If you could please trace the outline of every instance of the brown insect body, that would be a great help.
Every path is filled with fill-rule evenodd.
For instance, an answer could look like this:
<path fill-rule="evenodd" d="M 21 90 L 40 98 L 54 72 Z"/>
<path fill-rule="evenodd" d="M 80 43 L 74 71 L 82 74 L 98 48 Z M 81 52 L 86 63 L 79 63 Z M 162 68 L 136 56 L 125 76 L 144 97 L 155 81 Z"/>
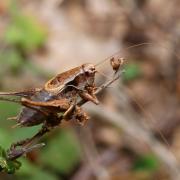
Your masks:
<path fill-rule="evenodd" d="M 88 76 L 88 73 L 92 75 L 93 76 L 95 75 L 96 69 L 95 71 L 95 66 L 92 64 L 88 63 L 80 66 L 67 71 L 57 75 L 57 76 L 49 80 L 45 85 L 44 89 L 48 91 L 49 92 L 59 93 L 66 85 L 73 81 L 79 76 Z"/>
<path fill-rule="evenodd" d="M 29 107 L 24 107 L 20 113 L 17 120 L 18 124 L 20 124 L 22 126 L 32 126 L 40 124 L 46 119 L 46 115 L 40 111 L 45 111 L 47 110 L 43 107 L 37 106 L 38 107 L 32 106 L 31 108 Z M 35 102 L 38 101 L 45 102 L 49 100 L 52 100 L 52 95 L 46 91 L 42 89 L 42 90 L 38 92 L 30 97 L 28 98 L 31 100 Z M 34 107 L 35 109 L 32 108 Z"/>
<path fill-rule="evenodd" d="M 96 104 L 100 103 L 99 102 L 95 94 L 95 89 L 97 94 L 97 92 L 94 81 L 95 81 L 95 73 L 97 72 L 95 66 L 92 64 L 84 64 L 80 66 L 59 74 L 47 82 L 43 88 L 30 90 L 29 91 L 9 93 L 0 93 L 0 101 L 1 100 L 11 101 L 19 103 L 24 106 L 17 119 L 18 126 L 28 126 L 26 127 L 42 124 L 42 127 L 37 134 L 32 137 L 12 144 L 10 148 L 7 152 L 8 159 L 15 159 L 19 157 L 33 149 L 40 146 L 38 144 L 34 146 L 29 146 L 31 145 L 49 131 L 60 124 L 62 119 L 67 120 L 76 119 L 78 123 L 82 125 L 89 119 L 87 114 L 80 107 L 82 102 L 90 101 Z M 2 95 L 7 96 L 18 96 L 22 98 L 19 100 L 10 99 L 1 97 Z M 114 70 L 117 72 L 119 68 L 113 60 L 111 60 L 111 64 Z M 112 83 L 118 76 L 109 81 Z M 105 85 L 101 88 L 108 86 L 109 82 Z M 83 101 L 79 101 L 78 98 L 82 98 Z M 22 148 L 15 149 L 19 146 Z"/>
<path fill-rule="evenodd" d="M 25 103 L 23 105 L 28 106 L 23 108 L 19 115 L 18 120 L 17 118 L 18 125 L 23 126 L 32 126 L 37 125 L 42 123 L 48 119 L 48 116 L 51 116 L 53 111 L 53 115 L 57 115 L 57 113 L 64 112 L 69 108 L 72 103 L 73 100 L 78 96 L 79 90 L 83 90 L 82 91 L 86 89 L 86 87 L 90 87 L 94 86 L 95 67 L 91 64 L 83 64 L 83 65 L 62 73 L 58 75 L 57 76 L 46 83 L 44 88 L 30 96 L 28 99 L 34 102 L 34 104 L 37 102 L 48 102 L 56 100 L 61 100 L 62 103 L 57 107 L 56 106 L 52 107 L 50 105 L 44 106 L 31 105 L 31 107 Z"/>

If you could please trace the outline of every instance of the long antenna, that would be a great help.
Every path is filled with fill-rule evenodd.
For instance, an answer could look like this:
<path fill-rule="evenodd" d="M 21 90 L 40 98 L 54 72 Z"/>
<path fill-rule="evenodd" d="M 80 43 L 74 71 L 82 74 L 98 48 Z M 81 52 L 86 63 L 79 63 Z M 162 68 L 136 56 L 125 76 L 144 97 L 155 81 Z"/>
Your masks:
<path fill-rule="evenodd" d="M 145 43 L 141 43 L 130 46 L 124 49 L 126 51 L 133 48 L 138 47 L 145 45 L 152 45 L 155 43 L 147 42 L 143 42 Z M 112 55 L 104 59 L 96 64 L 95 66 L 98 66 L 108 60 L 121 52 L 123 50 L 120 50 L 118 51 Z"/>
<path fill-rule="evenodd" d="M 161 46 L 160 47 L 165 49 L 168 50 L 170 49 L 162 44 L 155 42 L 143 42 L 145 43 L 141 43 L 130 46 L 122 50 L 117 51 L 117 52 L 110 56 L 102 60 L 95 65 L 95 67 L 96 67 L 110 59 L 115 56 L 119 54 L 120 52 L 129 50 L 130 49 L 131 49 L 145 45 L 152 45 L 150 46 L 155 45 Z M 178 55 L 176 51 L 173 51 L 173 53 L 177 58 L 178 59 L 180 60 L 180 56 Z"/>

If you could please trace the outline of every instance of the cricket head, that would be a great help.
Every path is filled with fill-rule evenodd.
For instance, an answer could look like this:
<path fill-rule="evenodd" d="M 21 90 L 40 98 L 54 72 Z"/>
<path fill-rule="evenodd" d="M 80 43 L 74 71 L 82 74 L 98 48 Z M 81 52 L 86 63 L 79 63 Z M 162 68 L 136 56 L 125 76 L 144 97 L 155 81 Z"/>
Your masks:
<path fill-rule="evenodd" d="M 85 63 L 87 64 L 83 64 L 82 67 L 84 72 L 88 75 L 94 75 L 97 71 L 95 67 L 96 66 L 90 63 Z"/>
<path fill-rule="evenodd" d="M 84 75 L 83 75 L 86 81 L 85 81 L 86 83 L 87 81 L 88 85 L 93 85 L 95 80 L 95 74 L 97 71 L 95 67 L 96 66 L 90 63 L 85 63 L 87 64 L 83 64 L 82 67 L 81 65 L 83 72 Z"/>

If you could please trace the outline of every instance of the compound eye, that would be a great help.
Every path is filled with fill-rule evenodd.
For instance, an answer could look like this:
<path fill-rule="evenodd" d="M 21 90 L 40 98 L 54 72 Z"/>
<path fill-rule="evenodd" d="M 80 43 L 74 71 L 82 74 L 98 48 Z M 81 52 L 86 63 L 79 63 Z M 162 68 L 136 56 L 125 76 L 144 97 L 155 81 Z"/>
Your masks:
<path fill-rule="evenodd" d="M 92 67 L 91 70 L 93 72 L 95 72 L 95 67 Z"/>

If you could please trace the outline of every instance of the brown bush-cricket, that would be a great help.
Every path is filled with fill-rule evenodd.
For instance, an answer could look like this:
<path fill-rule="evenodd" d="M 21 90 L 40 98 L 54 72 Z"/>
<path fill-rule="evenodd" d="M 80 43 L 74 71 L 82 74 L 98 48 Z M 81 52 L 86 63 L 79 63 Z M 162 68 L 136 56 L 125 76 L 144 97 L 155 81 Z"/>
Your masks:
<path fill-rule="evenodd" d="M 36 148 L 43 146 L 45 144 L 39 144 L 32 146 L 31 145 L 40 138 L 46 133 L 60 124 L 63 119 L 66 120 L 76 119 L 78 123 L 82 125 L 89 119 L 87 114 L 82 110 L 80 106 L 87 101 L 91 101 L 95 104 L 100 104 L 95 94 L 119 78 L 118 74 L 109 81 L 98 88 L 95 85 L 95 75 L 98 71 L 96 69 L 96 65 L 91 64 L 87 63 L 57 75 L 46 83 L 43 88 L 38 89 L 38 88 L 26 91 L 10 93 L 0 93 L 0 100 L 6 100 L 15 102 L 19 103 L 24 106 L 24 107 L 20 113 L 16 118 L 17 124 L 14 126 L 27 127 L 42 124 L 42 128 L 36 135 L 31 138 L 20 141 L 12 144 L 8 152 L 8 158 L 12 160 L 17 158 Z M 2 96 L 12 96 L 12 95 L 20 97 L 20 100 L 11 99 L 7 97 L 5 98 Z M 116 68 L 115 74 L 119 69 Z M 122 62 L 117 60 L 116 62 Z M 21 148 L 16 148 L 19 146 Z"/>

